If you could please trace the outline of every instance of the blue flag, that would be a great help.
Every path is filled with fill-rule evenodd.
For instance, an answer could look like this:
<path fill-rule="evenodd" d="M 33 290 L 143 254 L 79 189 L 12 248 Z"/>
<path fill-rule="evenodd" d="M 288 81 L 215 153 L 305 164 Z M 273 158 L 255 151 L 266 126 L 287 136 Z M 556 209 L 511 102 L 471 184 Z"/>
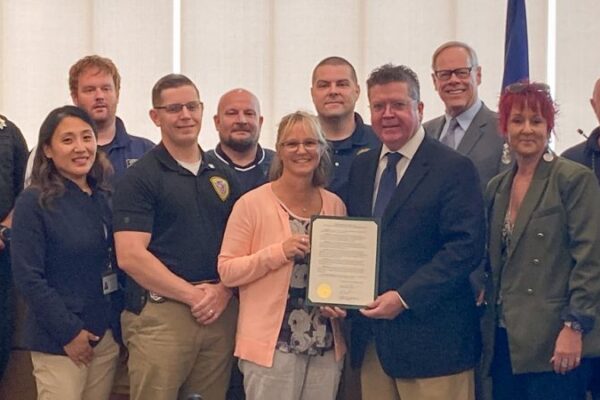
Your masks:
<path fill-rule="evenodd" d="M 507 13 L 506 24 L 505 47 L 505 63 L 502 87 L 504 89 L 506 86 L 524 79 L 529 79 L 528 44 L 527 26 L 525 0 L 507 0 Z"/>

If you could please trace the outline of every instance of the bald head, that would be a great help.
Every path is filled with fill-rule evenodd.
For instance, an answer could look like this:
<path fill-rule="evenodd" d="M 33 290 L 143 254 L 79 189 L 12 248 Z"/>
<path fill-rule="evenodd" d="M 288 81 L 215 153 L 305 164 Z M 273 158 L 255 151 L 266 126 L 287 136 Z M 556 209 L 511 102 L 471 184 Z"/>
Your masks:
<path fill-rule="evenodd" d="M 600 123 L 600 79 L 598 79 L 595 84 L 593 92 L 592 97 L 590 100 L 591 104 L 599 123 Z"/>
<path fill-rule="evenodd" d="M 218 106 L 217 113 L 214 117 L 215 126 L 219 134 L 221 146 L 229 150 L 242 153 L 250 151 L 257 145 L 262 124 L 263 118 L 260 113 L 260 107 L 258 99 L 254 94 L 247 90 L 241 88 L 237 88 L 224 93 L 219 101 Z"/>
<path fill-rule="evenodd" d="M 247 90 L 242 88 L 237 88 L 229 91 L 222 95 L 219 101 L 217 113 L 221 113 L 224 106 L 228 105 L 229 103 L 239 101 L 243 101 L 248 103 L 255 107 L 257 114 L 261 115 L 260 114 L 260 107 L 258 99 L 254 94 Z"/>

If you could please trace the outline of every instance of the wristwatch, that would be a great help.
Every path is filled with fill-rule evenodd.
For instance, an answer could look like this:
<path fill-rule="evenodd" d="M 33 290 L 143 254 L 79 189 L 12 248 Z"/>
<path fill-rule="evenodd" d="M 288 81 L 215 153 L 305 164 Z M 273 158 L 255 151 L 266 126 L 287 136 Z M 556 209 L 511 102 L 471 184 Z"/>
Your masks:
<path fill-rule="evenodd" d="M 0 240 L 1 240 L 6 243 L 9 242 L 10 242 L 11 236 L 11 228 L 3 225 L 0 225 Z"/>
<path fill-rule="evenodd" d="M 565 321 L 563 325 L 577 332 L 582 333 L 583 333 L 583 328 L 581 324 L 579 322 L 575 321 Z"/>

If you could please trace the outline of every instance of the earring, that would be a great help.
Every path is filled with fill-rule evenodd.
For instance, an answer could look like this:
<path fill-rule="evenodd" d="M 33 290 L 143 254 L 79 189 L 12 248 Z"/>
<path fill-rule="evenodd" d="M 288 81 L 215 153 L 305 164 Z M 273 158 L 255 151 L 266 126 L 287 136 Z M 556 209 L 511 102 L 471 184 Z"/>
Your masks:
<path fill-rule="evenodd" d="M 548 162 L 552 162 L 554 158 L 554 154 L 548 146 L 542 157 L 544 161 Z"/>
<path fill-rule="evenodd" d="M 511 156 L 509 147 L 507 142 L 504 142 L 502 150 L 501 161 L 503 164 L 507 165 L 511 163 Z"/>

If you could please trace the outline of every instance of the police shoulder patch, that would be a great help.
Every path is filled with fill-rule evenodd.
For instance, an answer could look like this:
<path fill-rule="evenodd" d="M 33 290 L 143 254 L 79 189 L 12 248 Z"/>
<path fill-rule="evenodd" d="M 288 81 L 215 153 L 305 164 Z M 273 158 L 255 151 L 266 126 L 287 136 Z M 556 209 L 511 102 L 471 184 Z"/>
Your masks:
<path fill-rule="evenodd" d="M 222 201 L 226 201 L 230 194 L 230 188 L 229 183 L 226 179 L 219 176 L 214 176 L 209 179 L 215 191 L 219 197 Z"/>

